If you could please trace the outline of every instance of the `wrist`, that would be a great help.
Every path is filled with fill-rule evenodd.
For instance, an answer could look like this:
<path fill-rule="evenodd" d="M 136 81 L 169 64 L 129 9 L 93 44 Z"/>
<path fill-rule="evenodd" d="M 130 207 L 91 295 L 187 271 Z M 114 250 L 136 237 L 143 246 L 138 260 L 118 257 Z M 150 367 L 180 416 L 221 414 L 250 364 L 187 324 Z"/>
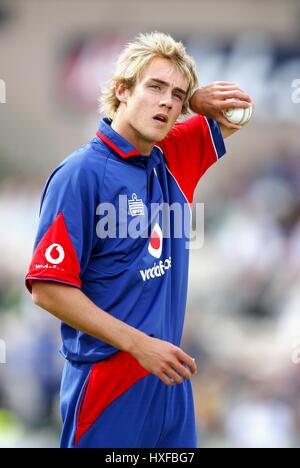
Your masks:
<path fill-rule="evenodd" d="M 146 341 L 144 340 L 148 338 L 150 338 L 146 334 L 133 327 L 130 327 L 130 330 L 128 334 L 122 350 L 127 352 L 133 356 L 135 358 L 138 351 L 142 346 L 142 342 Z"/>
<path fill-rule="evenodd" d="M 199 87 L 194 92 L 191 98 L 190 97 L 189 105 L 190 109 L 195 113 L 202 114 L 202 89 L 203 88 Z"/>

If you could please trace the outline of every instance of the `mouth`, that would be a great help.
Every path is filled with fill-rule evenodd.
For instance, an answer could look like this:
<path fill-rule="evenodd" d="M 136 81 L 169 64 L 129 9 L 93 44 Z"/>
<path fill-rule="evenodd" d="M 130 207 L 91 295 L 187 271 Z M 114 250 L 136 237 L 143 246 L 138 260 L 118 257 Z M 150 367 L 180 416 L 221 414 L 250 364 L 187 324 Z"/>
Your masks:
<path fill-rule="evenodd" d="M 168 124 L 168 116 L 164 114 L 158 113 L 160 114 L 156 114 L 153 118 L 155 120 L 166 124 L 167 122 Z"/>

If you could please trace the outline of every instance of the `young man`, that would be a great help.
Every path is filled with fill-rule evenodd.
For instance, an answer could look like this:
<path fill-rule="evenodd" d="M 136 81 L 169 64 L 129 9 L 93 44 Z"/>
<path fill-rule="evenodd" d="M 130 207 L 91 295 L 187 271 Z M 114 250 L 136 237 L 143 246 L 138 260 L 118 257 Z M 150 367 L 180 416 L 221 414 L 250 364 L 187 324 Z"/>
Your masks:
<path fill-rule="evenodd" d="M 223 138 L 241 128 L 228 123 L 221 112 L 227 107 L 248 107 L 252 100 L 233 83 L 217 83 L 199 89 L 193 60 L 188 56 L 182 44 L 161 33 L 142 34 L 127 46 L 119 58 L 115 73 L 103 94 L 102 103 L 107 118 L 103 119 L 96 137 L 61 163 L 48 179 L 41 200 L 40 221 L 31 264 L 25 280 L 36 304 L 62 320 L 62 353 L 66 359 L 61 391 L 61 408 L 63 423 L 61 447 L 136 447 L 161 448 L 197 447 L 192 391 L 190 379 L 197 370 L 195 360 L 180 348 L 186 303 L 189 253 L 186 247 L 187 236 L 176 237 L 174 233 L 178 219 L 169 216 L 170 236 L 164 235 L 162 211 L 154 208 L 163 203 L 170 205 L 176 203 L 182 208 L 192 204 L 194 191 L 199 180 L 206 170 L 225 153 Z M 196 113 L 215 118 L 221 125 L 201 115 L 196 115 L 182 123 L 175 123 L 179 116 L 187 112 L 188 106 Z M 141 227 L 140 235 L 132 235 L 132 222 Z M 109 233 L 102 227 L 114 224 Z M 114 214 L 104 215 L 114 207 Z"/>

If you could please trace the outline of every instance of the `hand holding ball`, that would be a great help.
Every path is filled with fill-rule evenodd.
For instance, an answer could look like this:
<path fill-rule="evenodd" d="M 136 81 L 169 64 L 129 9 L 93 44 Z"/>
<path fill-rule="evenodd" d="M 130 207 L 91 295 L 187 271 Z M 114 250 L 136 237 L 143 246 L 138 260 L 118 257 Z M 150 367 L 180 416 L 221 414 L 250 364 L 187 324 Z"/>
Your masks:
<path fill-rule="evenodd" d="M 245 125 L 250 119 L 252 115 L 252 106 L 248 108 L 229 108 L 224 111 L 224 114 L 227 119 L 232 123 L 238 125 Z"/>

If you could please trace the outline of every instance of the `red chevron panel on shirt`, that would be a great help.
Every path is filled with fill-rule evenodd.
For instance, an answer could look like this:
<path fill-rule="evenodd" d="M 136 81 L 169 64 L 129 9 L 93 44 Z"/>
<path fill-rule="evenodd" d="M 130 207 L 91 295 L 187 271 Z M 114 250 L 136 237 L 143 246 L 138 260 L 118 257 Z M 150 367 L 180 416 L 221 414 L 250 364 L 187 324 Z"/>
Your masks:
<path fill-rule="evenodd" d="M 79 444 L 80 440 L 83 436 L 96 421 L 104 410 L 116 399 L 119 397 L 137 382 L 151 373 L 145 370 L 133 356 L 126 352 L 118 352 L 104 360 L 94 364 L 84 387 L 81 398 L 77 415 L 77 425 L 75 437 L 75 447 Z"/>
<path fill-rule="evenodd" d="M 176 123 L 163 141 L 156 144 L 163 150 L 167 166 L 177 182 L 189 203 L 192 203 L 195 189 L 200 179 L 209 167 L 218 160 L 218 157 L 207 120 L 204 116 L 196 115 L 191 118 L 183 122 Z"/>
<path fill-rule="evenodd" d="M 81 288 L 80 271 L 80 267 L 75 250 L 69 235 L 62 212 L 60 212 L 52 224 L 48 229 L 40 241 L 35 250 L 26 279 L 26 285 L 29 291 L 32 292 L 32 280 L 36 279 L 43 280 L 50 280 L 69 284 Z"/>

